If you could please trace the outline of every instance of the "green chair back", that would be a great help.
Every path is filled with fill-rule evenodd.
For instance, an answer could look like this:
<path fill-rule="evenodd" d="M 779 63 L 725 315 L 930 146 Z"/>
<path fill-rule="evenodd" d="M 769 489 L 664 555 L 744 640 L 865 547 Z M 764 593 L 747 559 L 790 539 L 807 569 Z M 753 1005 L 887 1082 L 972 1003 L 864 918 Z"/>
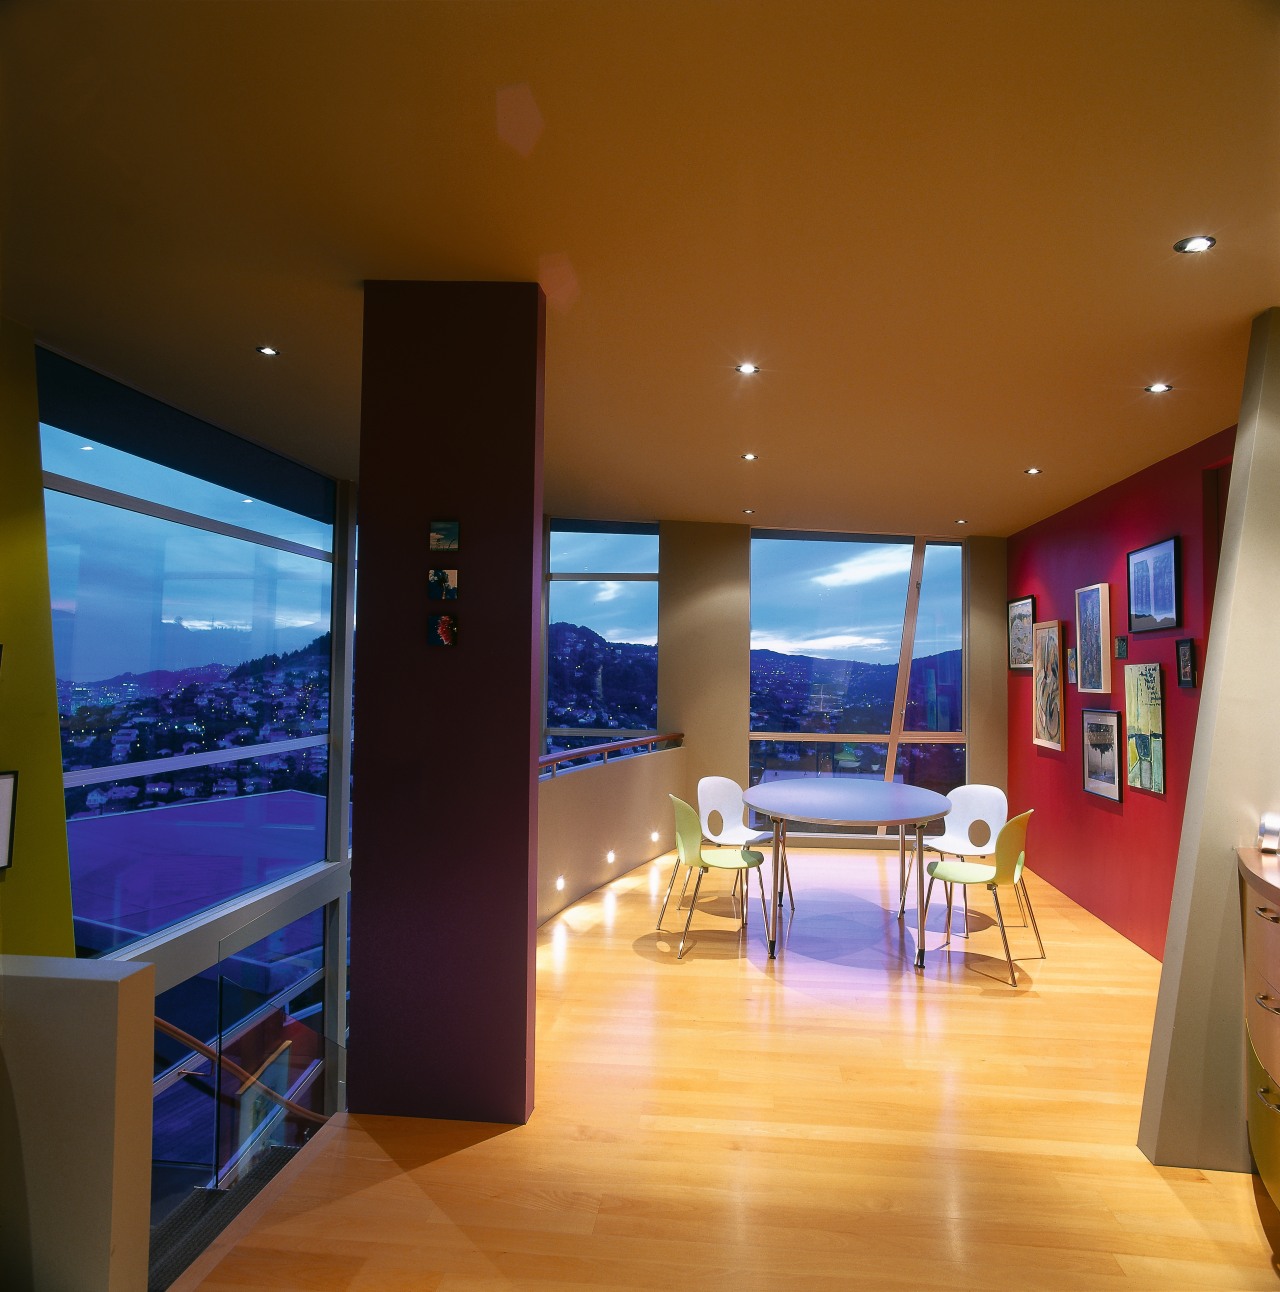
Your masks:
<path fill-rule="evenodd" d="M 995 883 L 999 885 L 1010 885 L 1020 881 L 1025 859 L 1026 838 L 1029 819 L 1033 810 L 1028 811 L 1011 819 L 1002 827 L 997 836 L 995 850 Z"/>
<path fill-rule="evenodd" d="M 700 819 L 697 812 L 686 802 L 674 795 L 669 795 L 675 811 L 675 826 L 677 850 L 680 862 L 691 867 L 702 867 L 701 851 L 703 838 Z"/>

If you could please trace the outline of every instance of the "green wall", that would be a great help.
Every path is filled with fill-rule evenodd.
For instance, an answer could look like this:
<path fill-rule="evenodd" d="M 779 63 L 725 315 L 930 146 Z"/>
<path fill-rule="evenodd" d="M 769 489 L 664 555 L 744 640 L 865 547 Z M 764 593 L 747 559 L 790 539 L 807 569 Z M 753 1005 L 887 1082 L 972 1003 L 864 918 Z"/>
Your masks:
<path fill-rule="evenodd" d="M 6 320 L 0 322 L 0 575 L 0 770 L 18 772 L 12 867 L 0 871 L 0 953 L 73 956 L 74 947 L 53 651 L 32 335 Z"/>

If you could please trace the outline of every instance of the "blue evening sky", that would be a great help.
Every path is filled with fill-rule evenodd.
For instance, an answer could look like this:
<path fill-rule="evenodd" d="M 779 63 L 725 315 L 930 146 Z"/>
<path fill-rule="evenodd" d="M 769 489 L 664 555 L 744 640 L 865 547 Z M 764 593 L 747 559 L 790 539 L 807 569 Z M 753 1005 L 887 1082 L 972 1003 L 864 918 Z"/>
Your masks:
<path fill-rule="evenodd" d="M 752 647 L 787 653 L 895 664 L 899 655 L 911 555 L 910 541 L 869 539 L 790 539 L 759 537 L 752 541 Z M 607 580 L 600 582 L 552 582 L 549 620 L 584 624 L 612 641 L 654 642 L 657 630 L 657 584 Z M 914 654 L 918 657 L 961 647 L 961 546 L 941 543 L 927 546 Z M 552 571 L 609 574 L 658 569 L 656 536 L 552 533 Z"/>

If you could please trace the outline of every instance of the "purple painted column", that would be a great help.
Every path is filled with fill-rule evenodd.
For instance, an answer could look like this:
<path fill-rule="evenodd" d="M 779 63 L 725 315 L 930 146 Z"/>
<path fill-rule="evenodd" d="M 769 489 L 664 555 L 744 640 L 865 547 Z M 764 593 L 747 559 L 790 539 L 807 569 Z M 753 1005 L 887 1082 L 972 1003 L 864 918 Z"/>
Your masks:
<path fill-rule="evenodd" d="M 355 693 L 349 1106 L 357 1112 L 524 1123 L 533 1108 L 534 979 L 542 548 L 542 379 L 545 313 L 542 290 L 534 283 L 373 282 L 366 284 L 359 496 L 359 553 Z M 429 569 L 457 571 L 456 599 L 428 599 Z M 431 522 L 457 522 L 457 550 L 430 549 Z M 455 645 L 433 644 L 432 616 L 456 616 Z"/>

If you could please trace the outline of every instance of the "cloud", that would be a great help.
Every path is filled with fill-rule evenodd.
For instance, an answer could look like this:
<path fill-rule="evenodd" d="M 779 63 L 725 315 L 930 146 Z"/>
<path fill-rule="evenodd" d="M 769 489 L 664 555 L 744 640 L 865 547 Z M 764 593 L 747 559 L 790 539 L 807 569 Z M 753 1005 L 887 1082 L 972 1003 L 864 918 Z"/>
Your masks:
<path fill-rule="evenodd" d="M 881 652 L 892 651 L 896 657 L 899 647 L 898 641 L 883 636 L 848 631 L 829 634 L 794 637 L 768 632 L 752 632 L 750 648 L 773 651 L 785 654 L 815 655 L 828 657 L 854 651 L 867 652 Z"/>
<path fill-rule="evenodd" d="M 616 581 L 605 580 L 598 583 L 593 594 L 592 600 L 597 603 L 603 603 L 618 599 L 623 593 L 623 583 Z"/>
<path fill-rule="evenodd" d="M 839 563 L 826 572 L 812 576 L 811 582 L 828 587 L 848 586 L 868 583 L 885 578 L 908 573 L 911 564 L 912 548 L 907 544 L 879 545 Z"/>

